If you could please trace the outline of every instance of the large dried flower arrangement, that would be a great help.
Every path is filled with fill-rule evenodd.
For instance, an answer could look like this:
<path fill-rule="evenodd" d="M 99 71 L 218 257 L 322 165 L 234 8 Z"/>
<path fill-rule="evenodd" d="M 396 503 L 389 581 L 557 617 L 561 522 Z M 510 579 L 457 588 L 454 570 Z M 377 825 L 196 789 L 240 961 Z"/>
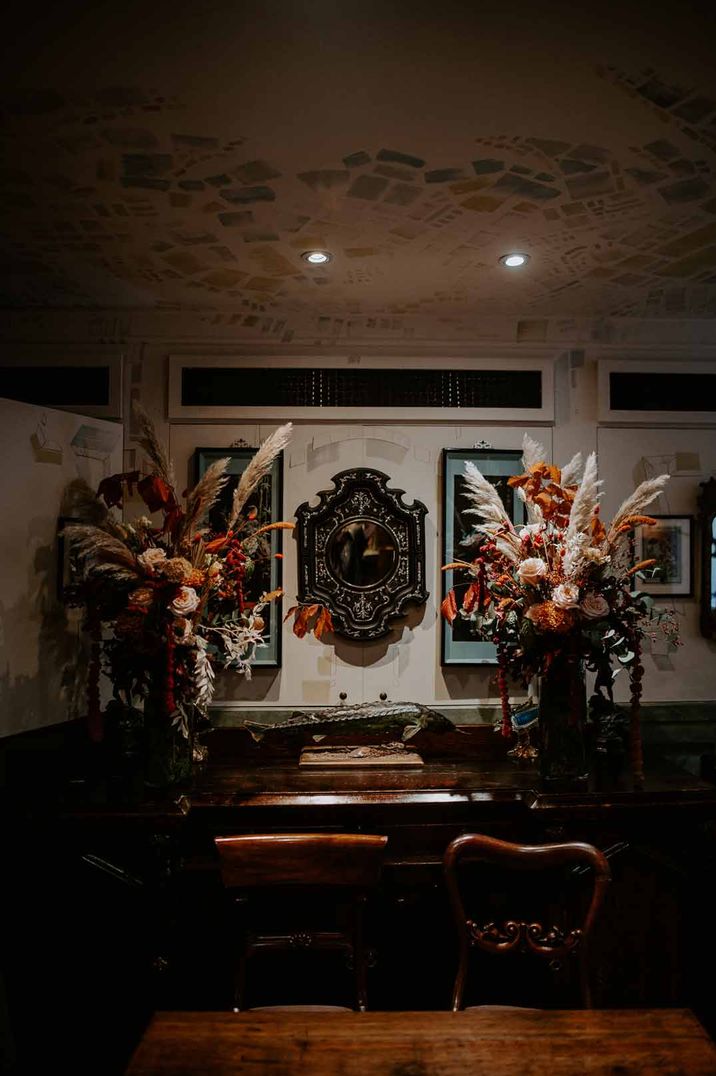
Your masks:
<path fill-rule="evenodd" d="M 604 524 L 599 515 L 600 486 L 596 454 L 589 454 L 583 467 L 579 452 L 562 469 L 546 462 L 544 447 L 526 435 L 523 444 L 524 473 L 507 480 L 525 505 L 527 523 L 514 526 L 496 489 L 469 460 L 465 466 L 465 493 L 473 506 L 466 512 L 480 519 L 468 541 L 478 549 L 473 559 L 447 564 L 443 570 L 460 569 L 470 574 L 462 595 L 451 589 L 440 607 L 449 624 L 459 617 L 469 620 L 478 638 L 496 643 L 503 735 L 512 735 L 507 672 L 529 684 L 533 677 L 545 675 L 553 662 L 563 653 L 583 662 L 596 673 L 595 691 L 613 703 L 613 680 L 618 670 L 627 668 L 631 683 L 631 730 L 632 768 L 638 778 L 642 770 L 639 719 L 642 674 L 641 647 L 643 638 L 661 630 L 671 642 L 678 644 L 678 628 L 672 614 L 654 607 L 652 598 L 638 589 L 637 579 L 655 566 L 653 559 L 632 564 L 633 535 L 636 528 L 656 523 L 643 511 L 661 493 L 669 477 L 666 473 L 643 482 L 620 506 L 609 526 Z"/>
<path fill-rule="evenodd" d="M 129 472 L 103 479 L 96 493 L 75 483 L 73 513 L 83 521 L 64 528 L 81 573 L 80 598 L 93 644 L 88 683 L 88 724 L 92 739 L 102 738 L 99 685 L 100 664 L 112 682 L 115 699 L 124 706 L 144 705 L 150 696 L 162 715 L 188 739 L 197 713 L 205 714 L 215 689 L 214 665 L 234 669 L 248 678 L 256 648 L 265 645 L 263 609 L 282 594 L 281 589 L 262 594 L 256 602 L 248 600 L 245 587 L 260 559 L 271 557 L 270 532 L 278 528 L 293 528 L 293 523 L 275 522 L 261 525 L 254 510 L 247 508 L 250 497 L 290 438 L 291 424 L 280 427 L 262 444 L 238 480 L 224 531 L 211 531 L 206 520 L 228 480 L 228 458 L 217 460 L 181 499 L 177 494 L 173 468 L 145 411 L 135 406 L 142 444 L 151 464 L 150 473 Z M 126 490 L 132 493 L 135 487 L 150 512 L 162 514 L 157 525 L 146 516 L 120 523 L 110 509 L 122 506 Z"/>

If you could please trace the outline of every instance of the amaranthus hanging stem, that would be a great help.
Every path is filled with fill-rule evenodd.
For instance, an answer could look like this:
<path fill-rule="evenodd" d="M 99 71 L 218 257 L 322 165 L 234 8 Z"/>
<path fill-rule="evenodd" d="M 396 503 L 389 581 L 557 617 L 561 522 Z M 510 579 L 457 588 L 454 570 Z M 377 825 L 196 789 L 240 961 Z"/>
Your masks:
<path fill-rule="evenodd" d="M 510 711 L 506 668 L 507 670 L 507 657 L 503 647 L 498 645 L 497 649 L 498 669 L 497 676 L 502 712 L 502 718 L 501 733 L 503 737 L 507 738 L 511 736 L 512 732 L 511 715 Z"/>
<path fill-rule="evenodd" d="M 90 638 L 90 655 L 87 680 L 87 725 L 89 739 L 94 743 L 100 743 L 104 737 L 104 725 L 101 711 L 100 688 L 101 623 L 96 615 L 90 611 L 88 615 L 88 626 Z"/>
<path fill-rule="evenodd" d="M 643 666 L 641 662 L 641 644 L 638 636 L 635 632 L 632 642 L 635 658 L 630 670 L 631 709 L 630 728 L 630 745 L 631 767 L 635 788 L 642 788 L 644 783 L 643 754 L 642 746 L 640 712 L 640 702 L 642 687 Z"/>

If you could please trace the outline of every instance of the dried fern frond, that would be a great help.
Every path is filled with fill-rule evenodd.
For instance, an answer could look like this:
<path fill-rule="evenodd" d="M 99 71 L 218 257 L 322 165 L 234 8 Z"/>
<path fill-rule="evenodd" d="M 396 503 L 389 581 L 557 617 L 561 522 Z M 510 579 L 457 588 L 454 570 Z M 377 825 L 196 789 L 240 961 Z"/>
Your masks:
<path fill-rule="evenodd" d="M 582 456 L 581 452 L 577 452 L 572 458 L 561 470 L 561 479 L 560 483 L 563 488 L 577 483 L 579 479 L 579 475 L 582 468 Z"/>
<path fill-rule="evenodd" d="M 512 524 L 496 489 L 482 474 L 472 461 L 466 461 L 464 474 L 465 492 L 475 507 L 466 511 L 469 513 L 478 515 L 487 522 L 501 523 L 511 530 Z"/>
<path fill-rule="evenodd" d="M 525 472 L 538 463 L 546 459 L 546 451 L 543 445 L 535 440 L 525 433 L 523 437 L 522 450 L 522 464 Z M 541 509 L 533 502 L 528 500 L 524 488 L 516 487 L 517 496 L 525 505 L 527 519 L 529 523 L 537 523 L 542 521 L 543 517 Z"/>
<path fill-rule="evenodd" d="M 125 533 L 121 524 L 113 518 L 106 506 L 84 479 L 76 478 L 71 481 L 64 490 L 61 505 L 61 515 L 70 516 L 84 524 L 92 525 L 105 530 L 122 541 Z"/>
<path fill-rule="evenodd" d="M 502 555 L 512 563 L 516 563 L 523 559 L 523 553 L 519 539 L 515 536 L 509 533 L 503 533 L 494 538 L 495 547 Z"/>
<path fill-rule="evenodd" d="M 543 445 L 535 440 L 525 433 L 523 437 L 522 452 L 522 461 L 525 472 L 537 463 L 546 460 L 546 451 Z"/>
<path fill-rule="evenodd" d="M 72 524 L 65 527 L 63 533 L 73 544 L 73 549 L 84 565 L 86 572 L 92 573 L 97 566 L 109 563 L 119 565 L 132 572 L 136 576 L 140 575 L 137 565 L 136 557 L 124 542 L 100 528 L 90 525 Z"/>
<path fill-rule="evenodd" d="M 172 464 L 158 438 L 151 418 L 139 402 L 135 400 L 133 404 L 133 413 L 140 427 L 141 435 L 140 442 L 152 462 L 156 474 L 161 478 L 174 490 L 176 483 Z"/>
<path fill-rule="evenodd" d="M 242 474 L 238 485 L 233 497 L 231 513 L 228 522 L 228 530 L 233 529 L 244 506 L 250 494 L 268 472 L 274 460 L 290 441 L 293 424 L 289 423 L 280 427 L 263 442 Z"/>
<path fill-rule="evenodd" d="M 195 695 L 195 703 L 200 709 L 205 710 L 213 698 L 215 687 L 215 677 L 213 669 L 204 645 L 200 643 L 195 651 L 193 676 Z"/>
<path fill-rule="evenodd" d="M 595 509 L 598 505 L 602 481 L 597 478 L 597 460 L 596 453 L 592 452 L 588 456 L 585 464 L 583 477 L 572 503 L 569 521 L 565 538 L 567 542 L 576 534 L 586 532 L 591 525 Z"/>
<path fill-rule="evenodd" d="M 601 481 L 597 477 L 597 457 L 593 451 L 587 458 L 582 479 L 573 501 L 564 540 L 564 551 L 563 567 L 565 579 L 570 580 L 574 579 L 584 564 L 586 548 L 591 545 L 591 530 L 594 514 L 599 502 Z"/>
<path fill-rule="evenodd" d="M 110 562 L 103 563 L 94 563 L 91 569 L 91 574 L 98 575 L 110 576 L 114 582 L 135 584 L 139 578 L 138 572 L 123 565 Z"/>
<path fill-rule="evenodd" d="M 669 480 L 670 476 L 666 473 L 642 482 L 632 494 L 623 501 L 613 519 L 607 533 L 606 543 L 609 547 L 619 538 L 621 526 L 628 517 L 643 514 L 643 510 L 658 497 Z"/>
<path fill-rule="evenodd" d="M 184 535 L 190 534 L 192 528 L 200 523 L 215 504 L 222 491 L 229 479 L 226 469 L 230 461 L 230 456 L 217 460 L 209 466 L 199 481 L 188 496 L 185 515 L 182 530 Z"/>

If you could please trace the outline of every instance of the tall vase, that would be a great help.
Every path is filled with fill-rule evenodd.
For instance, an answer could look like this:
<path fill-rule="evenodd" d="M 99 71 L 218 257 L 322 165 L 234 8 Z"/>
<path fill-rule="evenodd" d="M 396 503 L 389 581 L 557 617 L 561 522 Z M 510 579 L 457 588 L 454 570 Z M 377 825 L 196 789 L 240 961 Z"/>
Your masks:
<path fill-rule="evenodd" d="M 567 654 L 557 654 L 540 681 L 539 714 L 540 748 L 539 753 L 540 776 L 547 787 L 578 787 L 586 783 L 588 775 L 587 753 L 585 744 L 586 688 L 584 662 Z"/>
<path fill-rule="evenodd" d="M 160 790 L 183 784 L 188 784 L 192 774 L 192 739 L 184 736 L 180 728 L 173 724 L 162 704 L 162 700 L 151 694 L 144 702 L 144 782 L 146 786 Z"/>

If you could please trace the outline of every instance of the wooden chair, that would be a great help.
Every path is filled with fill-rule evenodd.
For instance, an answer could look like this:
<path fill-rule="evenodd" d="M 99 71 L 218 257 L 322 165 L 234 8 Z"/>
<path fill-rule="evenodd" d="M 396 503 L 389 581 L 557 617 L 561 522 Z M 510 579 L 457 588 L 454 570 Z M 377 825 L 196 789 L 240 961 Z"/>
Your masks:
<path fill-rule="evenodd" d="M 606 858 L 597 848 L 585 843 L 567 843 L 531 846 L 507 842 L 483 835 L 464 835 L 449 843 L 444 856 L 444 871 L 453 915 L 459 937 L 459 959 L 452 999 L 453 1012 L 462 1009 L 471 949 L 502 956 L 521 954 L 533 957 L 555 970 L 574 958 L 578 961 L 582 1003 L 586 1009 L 592 1007 L 587 965 L 590 936 L 612 874 Z M 553 868 L 567 868 L 574 882 L 583 881 L 591 874 L 591 895 L 586 912 L 575 912 L 573 922 L 547 926 L 528 918 L 509 919 L 500 924 L 494 921 L 480 923 L 466 915 L 457 867 L 470 861 L 509 871 L 548 871 Z M 567 912 L 565 894 L 561 889 L 552 895 L 559 905 L 560 915 L 554 917 L 564 921 Z M 483 885 L 490 875 L 484 874 Z"/>
<path fill-rule="evenodd" d="M 367 955 L 363 939 L 363 908 L 368 892 L 379 883 L 387 838 L 383 836 L 344 834 L 267 834 L 215 838 L 224 887 L 242 903 L 247 904 L 251 893 L 263 900 L 276 890 L 291 903 L 315 893 L 323 901 L 329 896 L 333 905 L 347 914 L 347 929 L 287 928 L 282 931 L 245 931 L 237 962 L 234 997 L 234 1012 L 244 1008 L 248 961 L 261 952 L 281 950 L 331 950 L 344 953 L 353 966 L 355 1006 L 359 1011 L 366 1011 Z"/>

